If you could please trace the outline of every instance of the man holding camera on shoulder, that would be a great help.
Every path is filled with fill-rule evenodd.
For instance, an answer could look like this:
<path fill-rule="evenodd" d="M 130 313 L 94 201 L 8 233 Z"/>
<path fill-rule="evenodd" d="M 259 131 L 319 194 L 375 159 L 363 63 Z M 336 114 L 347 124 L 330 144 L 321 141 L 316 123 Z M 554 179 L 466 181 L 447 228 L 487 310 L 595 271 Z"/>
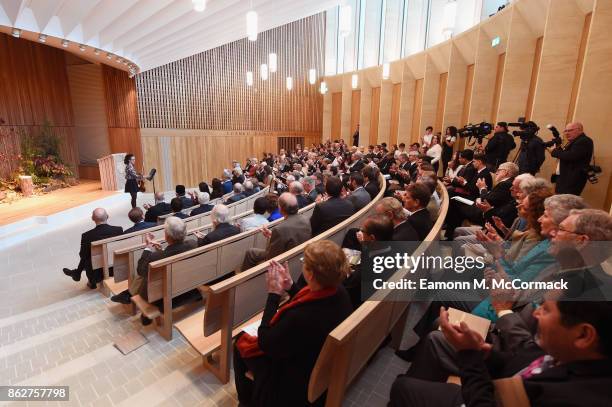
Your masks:
<path fill-rule="evenodd" d="M 559 160 L 556 173 L 553 177 L 555 184 L 555 193 L 560 194 L 569 194 L 580 195 L 589 177 L 590 164 L 593 154 L 594 147 L 592 139 L 585 135 L 583 131 L 583 125 L 579 122 L 567 124 L 564 133 L 568 141 L 565 146 L 561 146 L 559 141 L 555 142 L 556 146 L 551 152 L 551 156 Z"/>
<path fill-rule="evenodd" d="M 508 126 L 506 122 L 498 122 L 494 128 L 494 134 L 487 143 L 484 149 L 489 170 L 495 171 L 500 164 L 506 162 L 509 154 L 516 146 L 512 136 L 508 131 Z"/>

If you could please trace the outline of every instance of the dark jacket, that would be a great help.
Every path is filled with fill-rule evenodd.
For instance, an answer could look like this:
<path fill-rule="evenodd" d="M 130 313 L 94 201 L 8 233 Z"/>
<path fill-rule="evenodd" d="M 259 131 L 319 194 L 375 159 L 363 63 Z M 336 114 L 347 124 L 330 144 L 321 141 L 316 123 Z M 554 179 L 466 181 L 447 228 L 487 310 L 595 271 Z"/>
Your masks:
<path fill-rule="evenodd" d="M 179 197 L 182 203 L 183 207 L 182 209 L 187 209 L 191 207 L 196 205 L 193 201 L 193 199 L 184 195 Z"/>
<path fill-rule="evenodd" d="M 355 213 L 354 205 L 348 200 L 340 198 L 331 198 L 326 201 L 317 204 L 314 209 L 310 220 L 313 237 L 338 224 L 347 219 Z"/>
<path fill-rule="evenodd" d="M 377 181 L 371 181 L 364 185 L 365 190 L 369 193 L 371 199 L 373 199 L 376 197 L 380 190 L 379 186 Z"/>
<path fill-rule="evenodd" d="M 506 132 L 500 132 L 494 134 L 492 138 L 487 143 L 485 147 L 486 161 L 491 167 L 496 168 L 502 163 L 507 161 L 507 158 L 509 154 L 516 146 L 513 136 Z"/>
<path fill-rule="evenodd" d="M 310 375 L 328 334 L 352 312 L 352 306 L 348 295 L 343 287 L 339 287 L 337 293 L 332 296 L 298 305 L 285 311 L 273 326 L 269 323 L 279 307 L 281 296 L 269 293 L 258 334 L 258 344 L 265 355 L 266 369 L 254 378 L 262 383 L 260 397 L 253 405 L 270 406 L 307 406 L 307 392 Z"/>
<path fill-rule="evenodd" d="M 201 205 L 190 212 L 190 216 L 194 216 L 200 214 L 210 212 L 214 208 L 213 205 L 207 204 L 203 204 L 205 205 Z"/>
<path fill-rule="evenodd" d="M 519 167 L 519 173 L 530 173 L 534 176 L 539 171 L 541 166 L 545 159 L 545 148 L 542 139 L 537 136 L 532 136 L 526 141 L 521 142 L 521 152 L 519 155 L 518 163 Z"/>
<path fill-rule="evenodd" d="M 484 179 L 487 187 L 487 190 L 491 191 L 493 184 L 493 179 L 491 173 L 486 167 L 479 172 L 475 171 L 472 177 L 468 181 L 464 188 L 467 190 L 471 199 L 475 199 L 480 196 L 480 191 L 476 185 L 477 179 Z"/>
<path fill-rule="evenodd" d="M 311 238 L 311 228 L 308 219 L 301 215 L 296 214 L 294 215 L 290 215 L 273 228 L 271 230 L 271 235 L 266 250 L 266 259 L 270 259 L 299 245 Z"/>
<path fill-rule="evenodd" d="M 300 209 L 310 204 L 311 202 L 306 195 L 296 195 L 296 199 L 298 204 L 298 208 Z"/>
<path fill-rule="evenodd" d="M 156 226 L 157 226 L 157 223 L 142 221 L 135 224 L 131 227 L 125 230 L 124 230 L 123 234 L 126 234 L 146 229 Z"/>
<path fill-rule="evenodd" d="M 557 147 L 551 152 L 551 156 L 559 159 L 560 174 L 556 177 L 555 184 L 555 192 L 558 194 L 567 193 L 576 195 L 580 195 L 587 181 L 587 168 L 590 164 L 593 153 L 593 141 L 583 133 L 563 148 Z"/>
<path fill-rule="evenodd" d="M 235 194 L 231 196 L 226 200 L 225 205 L 228 205 L 239 201 L 247 197 L 246 196 L 244 193 L 239 193 L 241 194 Z"/>
<path fill-rule="evenodd" d="M 368 192 L 362 187 L 357 188 L 346 198 L 351 202 L 355 208 L 355 212 L 359 211 L 370 203 L 371 198 Z"/>
<path fill-rule="evenodd" d="M 515 202 L 510 190 L 512 185 L 513 179 L 508 179 L 498 183 L 491 190 L 481 191 L 480 195 L 481 201 L 486 201 L 494 207 L 492 209 L 484 214 L 485 218 L 490 218 L 493 216 L 498 216 L 503 219 L 508 217 L 506 213 L 509 209 L 508 204 L 513 208 L 515 207 Z"/>
<path fill-rule="evenodd" d="M 105 224 L 99 224 L 92 229 L 82 234 L 79 254 L 80 260 L 78 269 L 85 270 L 89 279 L 94 278 L 91 260 L 91 243 L 100 240 L 120 235 L 123 233 L 122 227 Z M 101 280 L 100 275 L 96 275 L 95 281 Z"/>
<path fill-rule="evenodd" d="M 147 293 L 147 284 L 149 264 L 158 260 L 169 257 L 193 249 L 197 247 L 196 242 L 192 240 L 187 240 L 182 242 L 173 244 L 168 246 L 163 250 L 154 252 L 148 250 L 144 250 L 138 262 L 137 269 L 137 274 L 144 278 L 144 282 L 141 287 L 139 294 L 146 300 L 148 300 Z"/>
<path fill-rule="evenodd" d="M 408 217 L 408 222 L 414 229 L 417 233 L 418 237 L 418 240 L 424 240 L 431 230 L 433 226 L 430 214 L 427 209 L 423 208 L 423 209 L 417 211 Z"/>
<path fill-rule="evenodd" d="M 212 231 L 207 234 L 204 238 L 198 238 L 198 246 L 202 246 L 210 244 L 240 233 L 240 228 L 237 227 L 228 223 L 221 223 Z"/>
<path fill-rule="evenodd" d="M 362 159 L 358 160 L 354 163 L 352 163 L 349 169 L 350 172 L 360 172 L 365 166 L 365 164 Z"/>
<path fill-rule="evenodd" d="M 156 223 L 158 221 L 158 217 L 164 215 L 168 214 L 172 212 L 171 208 L 169 203 L 164 202 L 160 202 L 155 205 L 150 207 L 146 212 L 145 217 L 145 222 L 152 222 Z"/>
<path fill-rule="evenodd" d="M 394 227 L 393 236 L 393 241 L 417 241 L 421 240 L 418 234 L 410 222 L 406 221 Z"/>

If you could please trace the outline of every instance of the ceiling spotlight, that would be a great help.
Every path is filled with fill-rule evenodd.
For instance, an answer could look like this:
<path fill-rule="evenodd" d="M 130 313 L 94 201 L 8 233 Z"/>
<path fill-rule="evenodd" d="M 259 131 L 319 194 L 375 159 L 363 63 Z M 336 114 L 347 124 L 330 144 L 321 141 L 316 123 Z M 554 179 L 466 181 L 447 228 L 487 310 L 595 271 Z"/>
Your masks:
<path fill-rule="evenodd" d="M 261 64 L 260 69 L 260 75 L 262 80 L 264 81 L 268 79 L 268 68 L 267 64 Z"/>
<path fill-rule="evenodd" d="M 293 81 L 292 77 L 287 77 L 286 80 L 286 84 L 287 90 L 291 91 L 293 88 Z"/>
<path fill-rule="evenodd" d="M 94 51 L 94 53 L 95 55 L 99 55 L 100 54 L 100 50 L 96 48 Z"/>
<path fill-rule="evenodd" d="M 195 11 L 199 12 L 203 12 L 205 10 L 206 6 L 206 0 L 192 0 L 193 7 Z"/>
<path fill-rule="evenodd" d="M 258 32 L 258 15 L 254 10 L 250 10 L 246 15 L 246 20 L 247 34 L 249 41 L 256 41 Z"/>
<path fill-rule="evenodd" d="M 327 86 L 325 82 L 326 81 L 322 81 L 320 85 L 320 93 L 322 94 L 326 94 L 328 89 L 327 90 Z"/>
<path fill-rule="evenodd" d="M 248 87 L 253 86 L 253 72 L 251 71 L 247 71 L 246 74 L 246 81 Z"/>
<path fill-rule="evenodd" d="M 313 85 L 316 83 L 316 69 L 310 69 L 309 72 L 309 82 L 312 86 Z"/>
<path fill-rule="evenodd" d="M 47 35 L 44 34 L 40 34 L 39 37 L 39 42 L 44 43 L 45 43 L 47 39 Z"/>
<path fill-rule="evenodd" d="M 80 44 L 79 47 L 80 51 L 84 51 L 83 52 L 86 50 L 86 46 L 82 44 Z"/>
<path fill-rule="evenodd" d="M 277 54 L 275 53 L 271 53 L 268 56 L 269 70 L 272 74 L 273 73 L 277 71 Z"/>
<path fill-rule="evenodd" d="M 351 79 L 351 83 L 352 89 L 356 89 L 358 86 L 358 74 L 353 74 Z"/>
<path fill-rule="evenodd" d="M 16 28 L 13 28 L 12 31 L 12 36 L 16 38 L 20 38 L 21 32 L 21 30 Z"/>
<path fill-rule="evenodd" d="M 390 69 L 390 64 L 388 63 L 384 63 L 383 66 L 382 72 L 382 76 L 383 80 L 385 80 L 389 79 Z"/>
<path fill-rule="evenodd" d="M 69 41 L 65 39 L 63 39 L 61 43 L 62 47 L 67 48 L 69 45 Z"/>
<path fill-rule="evenodd" d="M 106 58 L 110 60 L 112 59 L 113 55 L 112 53 L 107 53 Z"/>

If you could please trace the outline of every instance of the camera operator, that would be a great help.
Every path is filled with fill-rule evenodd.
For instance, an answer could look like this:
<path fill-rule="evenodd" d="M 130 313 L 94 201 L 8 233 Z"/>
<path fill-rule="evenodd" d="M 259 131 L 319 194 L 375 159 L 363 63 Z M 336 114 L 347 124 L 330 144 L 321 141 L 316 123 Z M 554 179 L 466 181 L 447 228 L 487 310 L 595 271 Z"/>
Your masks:
<path fill-rule="evenodd" d="M 506 162 L 509 154 L 516 146 L 516 144 L 512 136 L 508 131 L 508 126 L 506 122 L 498 122 L 494 128 L 494 135 L 488 141 L 484 149 L 486 157 L 487 165 L 491 171 L 495 171 L 500 164 Z"/>
<path fill-rule="evenodd" d="M 514 131 L 512 135 L 520 137 L 521 141 L 520 151 L 518 157 L 519 173 L 528 173 L 535 175 L 539 170 L 545 159 L 545 146 L 543 141 L 537 134 L 539 127 L 532 121 L 521 124 L 521 131 Z"/>
<path fill-rule="evenodd" d="M 551 151 L 551 155 L 559 160 L 556 173 L 553 177 L 556 185 L 554 190 L 558 194 L 569 194 L 580 195 L 587 181 L 589 168 L 594 149 L 592 139 L 585 135 L 583 131 L 583 125 L 577 122 L 568 124 L 564 130 L 568 143 L 563 147 L 558 144 L 555 149 Z"/>

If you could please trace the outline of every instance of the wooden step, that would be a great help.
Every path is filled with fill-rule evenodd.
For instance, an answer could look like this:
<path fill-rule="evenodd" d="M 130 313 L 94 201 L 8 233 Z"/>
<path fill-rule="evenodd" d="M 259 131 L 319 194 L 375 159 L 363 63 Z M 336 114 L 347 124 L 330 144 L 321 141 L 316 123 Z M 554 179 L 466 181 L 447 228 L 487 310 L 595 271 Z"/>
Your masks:
<path fill-rule="evenodd" d="M 130 297 L 132 301 L 141 312 L 146 317 L 153 320 L 161 315 L 159 308 L 149 303 L 143 299 L 140 295 Z"/>
<path fill-rule="evenodd" d="M 115 282 L 113 277 L 104 280 L 104 285 L 109 291 L 111 295 L 116 295 L 128 289 L 128 280 L 126 280 L 119 282 Z"/>

